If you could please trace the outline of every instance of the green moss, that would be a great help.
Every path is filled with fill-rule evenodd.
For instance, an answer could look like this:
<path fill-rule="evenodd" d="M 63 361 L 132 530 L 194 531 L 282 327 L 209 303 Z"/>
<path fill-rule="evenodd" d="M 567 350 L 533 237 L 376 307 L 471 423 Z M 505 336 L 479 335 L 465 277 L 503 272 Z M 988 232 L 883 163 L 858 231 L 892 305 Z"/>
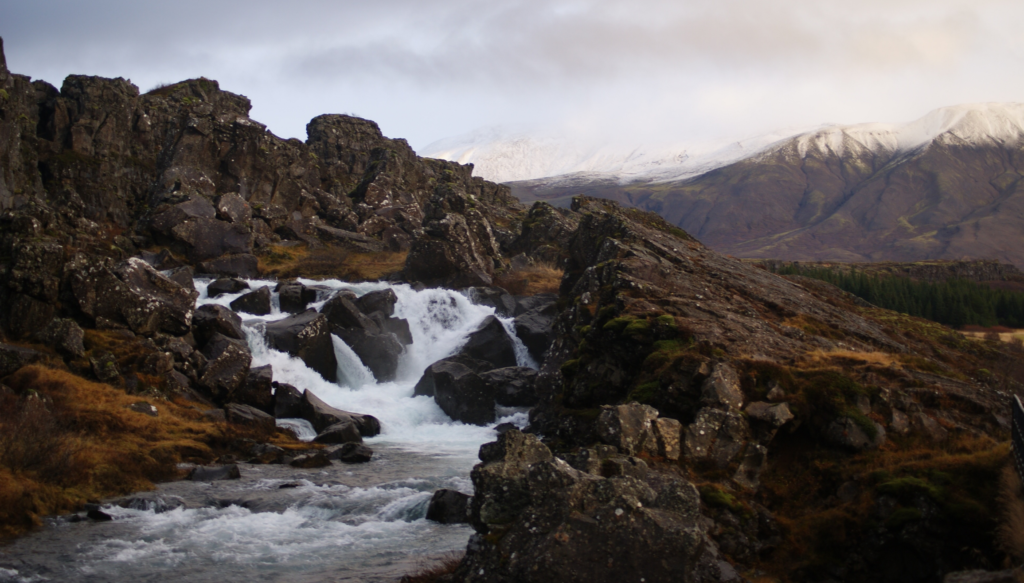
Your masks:
<path fill-rule="evenodd" d="M 10 98 L 9 97 L 9 93 L 4 89 L 0 89 L 0 101 L 5 101 Z"/>
<path fill-rule="evenodd" d="M 668 326 L 675 326 L 676 322 L 674 317 L 668 314 L 662 314 L 657 317 L 656 321 L 660 324 Z"/>
<path fill-rule="evenodd" d="M 853 409 L 848 409 L 845 414 L 845 416 L 852 420 L 870 439 L 874 440 L 878 434 L 878 429 L 874 422 L 864 415 L 859 410 Z"/>
<path fill-rule="evenodd" d="M 943 489 L 922 478 L 910 476 L 895 479 L 879 484 L 876 488 L 877 494 L 891 496 L 904 503 L 910 503 L 917 495 L 924 495 L 937 502 L 941 502 L 945 498 Z"/>
<path fill-rule="evenodd" d="M 579 327 L 578 331 L 581 336 L 585 336 L 589 334 L 591 330 L 591 326 L 590 325 L 587 325 Z"/>
<path fill-rule="evenodd" d="M 893 512 L 885 522 L 885 526 L 892 530 L 898 530 L 910 523 L 920 521 L 923 517 L 921 511 L 915 508 L 899 508 Z"/>
<path fill-rule="evenodd" d="M 647 334 L 650 330 L 650 323 L 646 320 L 637 319 L 628 324 L 623 331 L 625 334 L 635 336 Z"/>
<path fill-rule="evenodd" d="M 707 484 L 700 487 L 699 490 L 702 502 L 709 507 L 728 510 L 737 516 L 748 517 L 754 514 L 748 505 L 737 499 L 734 495 L 715 485 L 711 484 Z"/>
<path fill-rule="evenodd" d="M 660 392 L 661 386 L 660 382 L 656 381 L 651 381 L 640 384 L 631 391 L 627 397 L 627 401 L 635 401 L 644 404 L 649 404 L 654 401 Z"/>
<path fill-rule="evenodd" d="M 629 317 L 621 317 L 619 318 L 614 318 L 606 322 L 602 327 L 603 330 L 617 332 L 621 332 L 635 320 Z"/>
<path fill-rule="evenodd" d="M 566 361 L 561 365 L 560 370 L 563 376 L 567 378 L 574 376 L 578 371 L 580 364 L 579 359 L 572 359 Z"/>

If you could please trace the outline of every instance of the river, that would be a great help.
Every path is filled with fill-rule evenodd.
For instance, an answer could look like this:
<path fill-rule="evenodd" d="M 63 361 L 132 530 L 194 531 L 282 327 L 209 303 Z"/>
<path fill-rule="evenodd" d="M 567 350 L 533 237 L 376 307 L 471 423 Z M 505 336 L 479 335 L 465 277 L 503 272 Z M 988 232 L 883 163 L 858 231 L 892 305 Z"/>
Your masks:
<path fill-rule="evenodd" d="M 475 305 L 460 293 L 441 289 L 414 290 L 408 285 L 368 284 L 299 280 L 320 290 L 317 310 L 336 290 L 347 289 L 359 295 L 391 286 L 398 298 L 394 316 L 408 319 L 414 341 L 401 356 L 396 381 L 379 384 L 342 340 L 334 338 L 340 381 L 329 383 L 298 359 L 267 348 L 259 328 L 262 322 L 283 318 L 275 293 L 272 313 L 264 318 L 243 314 L 254 366 L 272 365 L 275 380 L 310 390 L 333 407 L 373 415 L 381 421 L 382 433 L 365 441 L 375 451 L 372 462 L 358 465 L 335 464 L 323 469 L 301 470 L 285 466 L 240 464 L 242 480 L 202 483 L 183 481 L 162 484 L 153 492 L 140 494 L 130 509 L 108 504 L 102 508 L 115 519 L 109 522 L 71 521 L 66 517 L 49 518 L 44 528 L 0 548 L 0 582 L 68 581 L 126 583 L 177 581 L 204 582 L 267 582 L 392 581 L 449 552 L 464 550 L 471 529 L 464 525 L 440 525 L 424 519 L 431 494 L 440 487 L 473 493 L 469 475 L 480 445 L 495 438 L 494 426 L 480 427 L 451 421 L 429 397 L 412 397 L 413 388 L 426 366 L 457 351 L 493 308 Z M 242 294 L 226 294 L 210 300 L 205 292 L 210 280 L 197 279 L 198 304 L 215 303 L 226 305 Z M 526 423 L 525 410 L 499 409 L 499 422 Z M 302 420 L 279 421 L 311 439 L 313 430 Z M 519 365 L 536 366 L 517 339 Z M 251 289 L 274 283 L 269 281 L 251 281 Z M 502 320 L 514 339 L 511 320 Z"/>

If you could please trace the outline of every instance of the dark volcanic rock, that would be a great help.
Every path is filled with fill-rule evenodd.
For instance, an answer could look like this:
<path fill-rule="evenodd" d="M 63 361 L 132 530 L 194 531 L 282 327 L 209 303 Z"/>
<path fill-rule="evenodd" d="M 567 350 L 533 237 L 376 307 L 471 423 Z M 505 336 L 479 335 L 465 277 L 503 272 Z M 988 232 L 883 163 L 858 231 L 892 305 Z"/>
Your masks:
<path fill-rule="evenodd" d="M 397 371 L 398 360 L 404 349 L 397 335 L 389 331 L 382 330 L 375 320 L 366 316 L 355 302 L 345 295 L 339 294 L 329 300 L 324 306 L 322 311 L 333 326 L 332 330 L 347 344 L 373 373 L 378 382 L 386 382 L 394 379 Z"/>
<path fill-rule="evenodd" d="M 250 253 L 234 253 L 223 255 L 219 257 L 198 263 L 198 267 L 202 272 L 207 273 L 232 277 L 252 279 L 259 276 L 259 267 L 257 257 Z"/>
<path fill-rule="evenodd" d="M 224 294 L 234 294 L 251 288 L 248 283 L 240 279 L 234 278 L 220 278 L 208 284 L 207 291 L 208 298 L 215 298 Z"/>
<path fill-rule="evenodd" d="M 534 389 L 534 384 L 538 371 L 524 367 L 506 367 L 485 372 L 479 375 L 483 382 L 492 387 L 496 401 L 499 405 L 513 407 L 529 407 L 537 404 L 538 397 Z"/>
<path fill-rule="evenodd" d="M 305 310 L 309 303 L 315 302 L 317 296 L 316 291 L 305 286 L 299 283 L 282 283 L 277 286 L 281 308 L 281 311 L 295 314 Z"/>
<path fill-rule="evenodd" d="M 544 354 L 553 341 L 555 336 L 553 328 L 553 321 L 557 313 L 553 298 L 550 303 L 542 304 L 535 307 L 526 312 L 516 316 L 514 321 L 516 334 L 527 348 L 534 359 L 538 362 L 543 361 Z"/>
<path fill-rule="evenodd" d="M 53 319 L 47 327 L 36 333 L 35 338 L 40 341 L 55 348 L 63 354 L 75 357 L 81 357 L 86 354 L 84 343 L 84 332 L 78 324 L 70 319 Z"/>
<path fill-rule="evenodd" d="M 441 489 L 434 492 L 429 503 L 426 515 L 426 519 L 445 524 L 469 523 L 469 504 L 472 497 L 455 490 Z"/>
<path fill-rule="evenodd" d="M 319 432 L 314 441 L 318 443 L 340 444 L 354 442 L 361 443 L 362 439 L 359 429 L 354 419 L 349 419 L 331 425 Z"/>
<path fill-rule="evenodd" d="M 375 291 L 367 293 L 355 300 L 355 304 L 363 314 L 371 314 L 374 312 L 380 312 L 388 317 L 393 316 L 395 304 L 397 303 L 397 297 L 392 289 L 389 288 L 384 290 Z"/>
<path fill-rule="evenodd" d="M 298 418 L 302 416 L 303 392 L 288 383 L 280 383 L 275 381 L 271 384 L 274 390 L 274 418 Z"/>
<path fill-rule="evenodd" d="M 270 286 L 263 286 L 253 291 L 243 295 L 233 301 L 229 304 L 232 310 L 255 315 L 269 315 L 272 309 Z"/>
<path fill-rule="evenodd" d="M 326 453 L 322 451 L 317 451 L 310 453 L 300 455 L 293 459 L 289 464 L 293 467 L 305 469 L 311 469 L 324 467 L 332 464 Z"/>
<path fill-rule="evenodd" d="M 472 287 L 465 290 L 471 302 L 478 305 L 482 305 L 494 307 L 497 315 L 504 317 L 511 317 L 515 315 L 516 306 L 516 302 L 514 297 L 502 288 L 492 287 Z"/>
<path fill-rule="evenodd" d="M 328 458 L 350 464 L 359 463 L 366 463 L 371 461 L 373 453 L 372 449 L 361 443 L 348 442 L 339 446 L 331 447 L 326 450 Z"/>
<path fill-rule="evenodd" d="M 455 580 L 613 582 L 628 580 L 665 581 L 719 581 L 723 578 L 714 547 L 700 523 L 699 498 L 693 485 L 677 480 L 667 481 L 657 491 L 639 479 L 621 476 L 602 478 L 578 471 L 554 457 L 535 437 L 512 430 L 481 448 L 481 461 L 471 473 L 476 493 L 471 504 L 471 522 L 477 531 L 470 541 L 465 558 L 455 574 Z"/>
<path fill-rule="evenodd" d="M 118 322 L 123 322 L 137 334 L 152 335 L 160 331 L 178 335 L 185 334 L 190 330 L 197 294 L 178 285 L 140 259 L 134 258 L 112 267 L 104 262 L 98 262 L 79 256 L 69 265 L 71 291 L 81 311 L 94 319 L 104 318 Z"/>
<path fill-rule="evenodd" d="M 271 433 L 275 430 L 276 426 L 274 418 L 266 413 L 252 406 L 236 403 L 228 403 L 224 408 L 225 412 L 225 416 L 228 422 L 245 426 L 265 432 Z"/>
<path fill-rule="evenodd" d="M 424 395 L 433 397 L 435 393 L 435 388 L 434 375 L 439 372 L 445 371 L 450 364 L 459 364 L 468 368 L 478 374 L 491 370 L 490 363 L 474 359 L 464 355 L 458 354 L 438 361 L 427 367 L 414 389 L 414 396 Z"/>
<path fill-rule="evenodd" d="M 241 479 L 241 474 L 237 464 L 231 464 L 223 466 L 198 466 L 192 469 L 188 477 L 189 480 L 194 481 L 210 482 L 224 480 Z"/>
<path fill-rule="evenodd" d="M 220 334 L 226 337 L 238 340 L 245 340 L 246 336 L 242 328 L 242 318 L 232 311 L 222 306 L 215 304 L 207 304 L 200 307 L 196 312 L 193 319 L 193 336 L 200 345 L 204 345 L 214 334 Z"/>
<path fill-rule="evenodd" d="M 494 388 L 483 382 L 479 376 L 469 368 L 457 362 L 443 361 L 441 366 L 433 367 L 434 399 L 445 413 L 454 420 L 480 425 L 491 423 L 495 421 L 495 395 Z"/>
<path fill-rule="evenodd" d="M 265 324 L 265 333 L 270 347 L 300 358 L 310 367 L 331 383 L 337 380 L 337 363 L 327 317 L 310 309 L 299 314 Z"/>
<path fill-rule="evenodd" d="M 199 384 L 209 392 L 215 402 L 223 402 L 239 390 L 247 378 L 251 361 L 251 355 L 246 344 L 239 340 L 232 339 L 215 332 L 202 349 L 202 354 L 208 361 L 201 373 Z"/>
<path fill-rule="evenodd" d="M 493 368 L 499 368 L 517 366 L 517 361 L 515 355 L 514 345 L 501 322 L 495 316 L 488 316 L 480 325 L 477 330 L 471 333 L 467 341 L 460 350 L 458 354 L 490 363 Z"/>
<path fill-rule="evenodd" d="M 230 397 L 233 401 L 254 407 L 268 414 L 273 415 L 275 411 L 273 388 L 273 373 L 271 364 L 258 367 L 250 368 L 245 383 Z"/>
<path fill-rule="evenodd" d="M 303 394 L 300 404 L 300 417 L 308 420 L 319 433 L 336 424 L 353 421 L 358 429 L 360 434 L 365 437 L 371 437 L 380 433 L 380 423 L 376 418 L 370 415 L 345 412 L 330 406 L 307 390 Z"/>

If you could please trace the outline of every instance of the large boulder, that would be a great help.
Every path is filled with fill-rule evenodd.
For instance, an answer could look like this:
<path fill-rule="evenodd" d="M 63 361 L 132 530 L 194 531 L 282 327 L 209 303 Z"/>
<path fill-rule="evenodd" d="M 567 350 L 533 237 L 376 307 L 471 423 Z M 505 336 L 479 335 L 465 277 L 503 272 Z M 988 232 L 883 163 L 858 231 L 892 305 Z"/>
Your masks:
<path fill-rule="evenodd" d="M 733 410 L 725 411 L 711 407 L 706 407 L 698 411 L 693 422 L 683 429 L 683 456 L 689 459 L 708 459 L 713 461 L 720 467 L 725 467 L 744 450 L 751 437 L 748 421 L 738 412 Z"/>
<path fill-rule="evenodd" d="M 603 406 L 597 420 L 596 427 L 597 434 L 603 443 L 614 446 L 621 452 L 628 455 L 635 455 L 642 452 L 657 453 L 657 440 L 652 427 L 652 422 L 658 418 L 658 411 L 649 406 L 636 403 L 630 403 L 625 405 L 613 406 Z"/>
<path fill-rule="evenodd" d="M 466 342 L 459 350 L 459 354 L 490 363 L 493 368 L 502 368 L 518 365 L 513 342 L 506 331 L 502 323 L 494 316 L 487 316 L 474 332 L 470 334 Z"/>
<path fill-rule="evenodd" d="M 22 367 L 42 361 L 46 359 L 46 355 L 38 351 L 32 349 L 0 343 L 0 379 L 14 373 Z"/>
<path fill-rule="evenodd" d="M 206 360 L 206 365 L 201 372 L 199 384 L 206 389 L 216 402 L 222 403 L 241 388 L 248 377 L 251 361 L 251 354 L 244 342 L 230 338 L 218 333 L 214 334 L 206 343 L 200 351 Z"/>
<path fill-rule="evenodd" d="M 491 370 L 490 364 L 482 361 L 477 360 L 461 354 L 458 354 L 438 361 L 428 366 L 414 388 L 414 396 L 428 396 L 433 397 L 435 393 L 435 374 L 445 371 L 452 363 L 459 364 L 468 368 L 478 374 Z"/>
<path fill-rule="evenodd" d="M 469 504 L 472 497 L 456 490 L 441 489 L 434 492 L 429 503 L 426 516 L 427 519 L 443 524 L 469 523 Z"/>
<path fill-rule="evenodd" d="M 495 314 L 504 317 L 514 317 L 517 303 L 515 298 L 502 288 L 494 287 L 472 287 L 467 289 L 463 292 L 468 296 L 471 302 L 477 305 L 482 305 L 495 308 Z"/>
<path fill-rule="evenodd" d="M 328 459 L 340 461 L 347 464 L 364 463 L 371 461 L 373 453 L 372 449 L 362 443 L 353 442 L 350 442 L 337 446 L 330 447 L 326 449 Z"/>
<path fill-rule="evenodd" d="M 286 418 L 301 418 L 303 411 L 303 392 L 290 384 L 273 381 L 272 385 L 274 393 L 273 398 L 274 407 L 273 411 L 274 417 L 279 419 Z"/>
<path fill-rule="evenodd" d="M 536 302 L 532 308 L 525 312 L 516 316 L 514 322 L 517 335 L 529 351 L 531 356 L 539 362 L 543 360 L 544 354 L 553 341 L 555 336 L 552 324 L 557 312 L 556 305 L 554 299 L 544 296 L 551 301 L 541 302 Z"/>
<path fill-rule="evenodd" d="M 271 293 L 268 286 L 263 286 L 251 292 L 245 294 L 234 300 L 229 304 L 232 310 L 236 311 L 260 316 L 270 314 L 272 310 Z"/>
<path fill-rule="evenodd" d="M 236 224 L 210 218 L 191 218 L 171 228 L 171 234 L 174 239 L 183 243 L 189 260 L 193 262 L 203 262 L 229 254 L 248 254 L 252 248 L 252 234 L 244 224 Z"/>
<path fill-rule="evenodd" d="M 403 345 L 394 333 L 372 333 L 360 328 L 346 329 L 335 328 L 334 332 L 347 344 L 373 374 L 377 382 L 386 382 L 396 379 L 399 359 L 404 350 Z"/>
<path fill-rule="evenodd" d="M 254 407 L 248 405 L 237 403 L 228 403 L 224 408 L 226 420 L 231 423 L 258 430 L 267 433 L 274 433 L 276 426 L 274 418 L 266 413 Z"/>
<path fill-rule="evenodd" d="M 491 387 L 495 396 L 496 403 L 503 406 L 514 407 L 530 407 L 536 405 L 539 398 L 534 388 L 534 384 L 537 376 L 537 371 L 526 367 L 505 367 L 484 372 L 479 375 L 483 382 Z"/>
<path fill-rule="evenodd" d="M 394 309 L 397 302 L 397 297 L 394 291 L 390 288 L 387 289 L 375 291 L 364 294 L 355 300 L 356 306 L 365 314 L 372 314 L 375 312 L 380 312 L 385 316 L 389 317 L 394 315 Z"/>
<path fill-rule="evenodd" d="M 246 380 L 235 392 L 231 397 L 232 401 L 254 407 L 272 416 L 275 412 L 273 388 L 273 373 L 271 364 L 258 367 L 250 368 Z"/>
<path fill-rule="evenodd" d="M 480 463 L 471 472 L 475 493 L 471 505 L 471 523 L 478 533 L 471 537 L 466 556 L 455 573 L 454 580 L 474 580 L 532 582 L 563 581 L 571 582 L 672 581 L 717 582 L 723 579 L 714 545 L 702 526 L 698 492 L 692 484 L 678 479 L 660 480 L 654 488 L 638 478 L 620 475 L 604 478 L 576 470 L 550 453 L 534 436 L 510 429 L 494 443 L 481 446 Z"/>
<path fill-rule="evenodd" d="M 246 290 L 250 288 L 249 284 L 243 280 L 236 278 L 225 277 L 216 279 L 207 286 L 207 296 L 210 298 L 215 298 L 221 295 L 238 293 Z"/>
<path fill-rule="evenodd" d="M 193 336 L 198 344 L 203 345 L 215 334 L 220 334 L 226 337 L 244 341 L 246 337 L 242 327 L 242 318 L 229 309 L 217 304 L 206 304 L 197 309 L 193 318 L 192 327 Z"/>
<path fill-rule="evenodd" d="M 337 381 L 337 363 L 327 317 L 310 309 L 298 314 L 265 324 L 265 334 L 270 347 L 300 358 L 312 369 L 331 382 Z"/>
<path fill-rule="evenodd" d="M 112 267 L 107 262 L 91 260 L 80 256 L 69 264 L 68 272 L 71 292 L 82 312 L 95 320 L 101 318 L 126 324 L 136 334 L 151 336 L 160 331 L 175 335 L 183 335 L 190 331 L 198 293 L 184 288 L 161 273 L 139 258 L 131 258 Z"/>
<path fill-rule="evenodd" d="M 468 367 L 457 362 L 449 361 L 433 371 L 434 399 L 444 412 L 450 417 L 455 420 L 478 425 L 493 423 L 495 419 L 495 395 L 494 388 L 486 383 Z"/>
<path fill-rule="evenodd" d="M 319 432 L 314 441 L 318 443 L 341 444 L 354 442 L 358 443 L 362 442 L 362 437 L 356 423 L 355 419 L 349 419 L 334 424 Z"/>
<path fill-rule="evenodd" d="M 332 331 L 342 339 L 371 371 L 378 382 L 386 382 L 394 379 L 397 373 L 398 361 L 404 349 L 403 344 L 394 333 L 382 330 L 375 320 L 365 315 L 353 299 L 340 293 L 329 300 L 324 306 L 322 312 L 332 325 Z"/>
<path fill-rule="evenodd" d="M 346 412 L 330 406 L 306 389 L 299 404 L 299 417 L 303 418 L 310 422 L 318 433 L 322 432 L 331 426 L 339 423 L 354 422 L 361 435 L 365 437 L 371 437 L 380 433 L 380 423 L 376 418 L 370 415 Z"/>
<path fill-rule="evenodd" d="M 279 294 L 279 298 L 281 311 L 294 314 L 304 311 L 310 303 L 314 302 L 317 298 L 317 294 L 316 290 L 307 287 L 300 283 L 295 282 L 279 283 L 275 289 Z"/>

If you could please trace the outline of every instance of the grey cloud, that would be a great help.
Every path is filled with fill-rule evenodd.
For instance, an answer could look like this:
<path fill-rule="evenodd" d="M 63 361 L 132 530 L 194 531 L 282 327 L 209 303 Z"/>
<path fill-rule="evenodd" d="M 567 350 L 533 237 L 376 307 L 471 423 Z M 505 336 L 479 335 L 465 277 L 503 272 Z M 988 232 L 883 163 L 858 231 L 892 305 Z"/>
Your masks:
<path fill-rule="evenodd" d="M 0 0 L 0 27 L 12 69 L 60 84 L 61 76 L 74 72 L 132 77 L 144 91 L 157 82 L 204 74 L 253 99 L 254 113 L 282 134 L 301 136 L 307 119 L 325 111 L 354 111 L 375 117 L 389 131 L 420 144 L 482 124 L 535 122 L 624 132 L 644 125 L 678 133 L 815 122 L 889 119 L 920 104 L 920 114 L 936 100 L 1018 98 L 1024 83 L 999 72 L 1020 70 L 1024 49 L 1018 30 L 1024 22 L 1024 6 L 1015 0 L 487 0 L 269 1 L 180 0 L 173 3 L 103 0 L 86 3 L 75 0 Z"/>

